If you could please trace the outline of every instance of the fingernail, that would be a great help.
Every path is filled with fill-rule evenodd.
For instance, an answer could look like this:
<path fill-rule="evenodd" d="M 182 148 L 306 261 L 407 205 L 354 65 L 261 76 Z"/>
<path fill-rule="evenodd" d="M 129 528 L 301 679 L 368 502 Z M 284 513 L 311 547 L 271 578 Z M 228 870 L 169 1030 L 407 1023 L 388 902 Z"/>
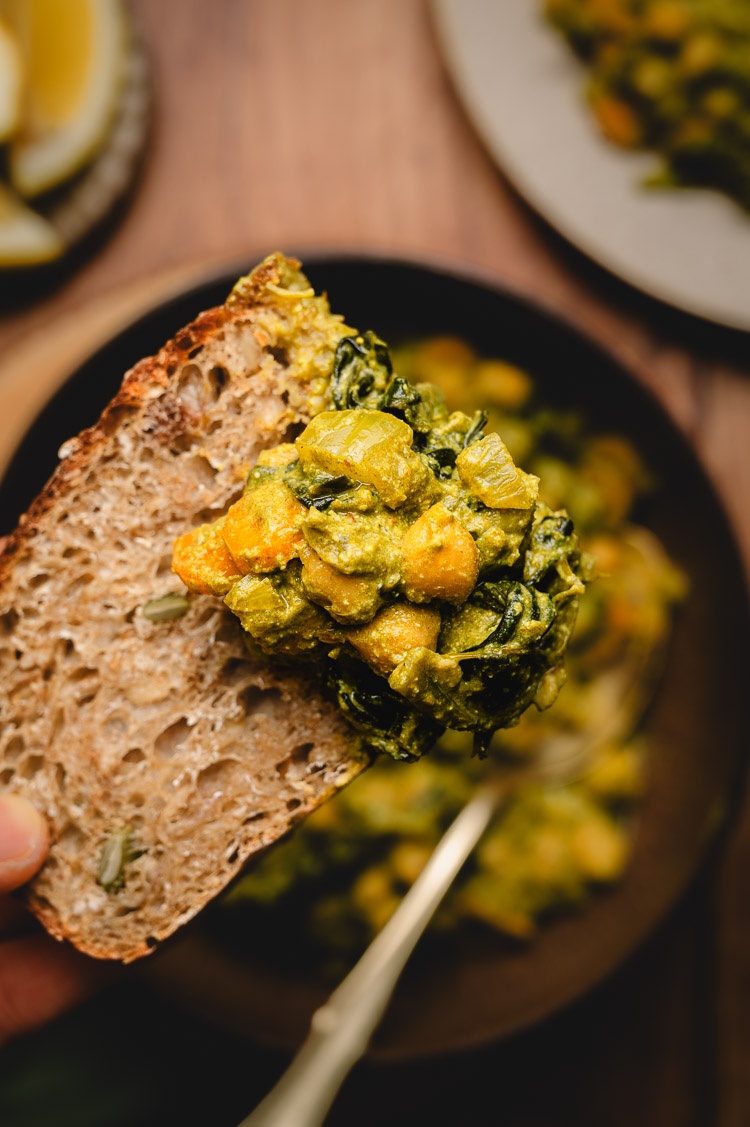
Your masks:
<path fill-rule="evenodd" d="M 38 811 L 28 802 L 17 795 L 0 796 L 0 863 L 20 860 L 38 846 L 43 823 Z"/>

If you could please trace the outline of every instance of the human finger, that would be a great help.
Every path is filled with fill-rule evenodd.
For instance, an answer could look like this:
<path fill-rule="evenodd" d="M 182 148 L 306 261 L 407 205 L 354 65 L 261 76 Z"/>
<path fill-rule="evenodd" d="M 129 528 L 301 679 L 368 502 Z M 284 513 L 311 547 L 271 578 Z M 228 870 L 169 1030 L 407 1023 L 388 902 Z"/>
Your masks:
<path fill-rule="evenodd" d="M 46 821 L 31 803 L 17 795 L 0 795 L 0 893 L 12 891 L 29 880 L 41 866 L 48 852 L 49 836 Z"/>

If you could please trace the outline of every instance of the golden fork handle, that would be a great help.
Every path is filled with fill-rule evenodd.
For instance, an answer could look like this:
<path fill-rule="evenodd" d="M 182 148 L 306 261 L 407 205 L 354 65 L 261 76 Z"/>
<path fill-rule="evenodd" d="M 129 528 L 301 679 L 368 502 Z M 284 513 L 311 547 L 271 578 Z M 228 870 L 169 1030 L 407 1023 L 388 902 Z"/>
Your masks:
<path fill-rule="evenodd" d="M 428 863 L 390 920 L 326 1003 L 313 1016 L 310 1033 L 290 1065 L 271 1092 L 251 1114 L 243 1120 L 239 1127 L 320 1127 L 346 1075 L 363 1054 L 386 1007 L 405 964 L 439 904 L 487 826 L 506 791 L 488 784 L 466 805 L 439 842 Z"/>

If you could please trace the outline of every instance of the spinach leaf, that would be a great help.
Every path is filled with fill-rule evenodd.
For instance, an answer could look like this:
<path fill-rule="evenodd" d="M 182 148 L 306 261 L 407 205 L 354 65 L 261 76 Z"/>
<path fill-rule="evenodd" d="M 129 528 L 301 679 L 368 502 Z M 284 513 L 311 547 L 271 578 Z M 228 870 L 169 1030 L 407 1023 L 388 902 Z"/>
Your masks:
<path fill-rule="evenodd" d="M 370 330 L 361 335 L 342 338 L 337 347 L 331 381 L 333 407 L 338 410 L 357 409 L 381 409 L 383 396 L 392 374 L 392 366 L 388 346 Z"/>
<path fill-rule="evenodd" d="M 474 747 L 475 753 L 483 755 L 496 728 L 512 726 L 535 698 L 541 680 L 550 666 L 543 650 L 535 648 L 486 654 L 479 651 L 475 654 L 441 655 L 424 648 L 410 650 L 391 676 L 390 685 L 417 710 L 437 719 L 441 725 L 456 730 L 471 730 L 478 734 Z"/>
<path fill-rule="evenodd" d="M 325 673 L 326 687 L 352 725 L 364 734 L 368 745 L 398 760 L 414 760 L 429 750 L 442 732 L 443 727 L 414 709 L 404 697 L 392 691 L 384 680 L 376 674 L 365 663 L 342 653 L 337 659 L 328 661 Z"/>
<path fill-rule="evenodd" d="M 469 700 L 474 711 L 475 720 L 471 727 L 478 731 L 494 732 L 498 728 L 510 727 L 517 723 L 521 715 L 534 700 L 541 680 L 548 669 L 548 661 L 542 648 L 534 648 L 515 654 L 506 652 L 503 656 L 485 657 L 478 653 L 461 660 L 463 674 L 466 685 L 474 689 L 469 695 Z"/>
<path fill-rule="evenodd" d="M 497 624 L 481 644 L 482 651 L 492 644 L 495 648 L 512 643 L 518 646 L 527 646 L 538 640 L 546 631 L 555 618 L 555 607 L 550 597 L 543 592 L 526 586 L 519 581 L 505 579 L 492 582 L 488 581 L 478 586 L 470 598 L 471 603 L 496 612 Z M 481 648 L 475 645 L 473 649 Z"/>
<path fill-rule="evenodd" d="M 525 583 L 548 590 L 558 577 L 560 570 L 559 565 L 566 561 L 573 567 L 580 562 L 580 552 L 572 521 L 565 512 L 555 513 L 540 505 L 537 510 L 525 554 L 523 577 Z"/>
<path fill-rule="evenodd" d="M 466 447 L 481 438 L 483 429 L 487 421 L 487 412 L 478 410 L 473 417 L 446 414 L 443 420 L 434 420 L 430 430 L 424 435 L 416 435 L 414 447 L 425 455 L 433 471 L 438 478 L 445 479 L 451 476 L 458 456 Z"/>
<path fill-rule="evenodd" d="M 405 420 L 415 433 L 426 433 L 430 430 L 432 423 L 432 415 L 426 410 L 422 395 L 415 386 L 399 376 L 394 376 L 389 383 L 384 394 L 382 404 L 383 410 Z"/>
<path fill-rule="evenodd" d="M 414 433 L 414 448 L 422 452 L 429 443 L 431 434 L 435 426 L 443 424 L 450 418 L 442 391 L 428 384 L 414 385 L 396 374 L 389 383 L 383 398 L 382 410 L 400 418 L 408 424 Z"/>
<path fill-rule="evenodd" d="M 335 499 L 353 488 L 352 480 L 344 475 L 336 475 L 318 471 L 313 473 L 303 470 L 298 459 L 287 467 L 283 476 L 284 482 L 292 492 L 308 509 L 312 508 L 322 511 L 327 510 Z"/>
<path fill-rule="evenodd" d="M 483 655 L 500 655 L 512 645 L 514 652 L 537 643 L 555 619 L 555 605 L 549 595 L 526 586 L 517 580 L 502 579 L 482 582 L 463 604 L 445 615 L 439 643 L 440 653 L 466 654 L 481 650 Z"/>

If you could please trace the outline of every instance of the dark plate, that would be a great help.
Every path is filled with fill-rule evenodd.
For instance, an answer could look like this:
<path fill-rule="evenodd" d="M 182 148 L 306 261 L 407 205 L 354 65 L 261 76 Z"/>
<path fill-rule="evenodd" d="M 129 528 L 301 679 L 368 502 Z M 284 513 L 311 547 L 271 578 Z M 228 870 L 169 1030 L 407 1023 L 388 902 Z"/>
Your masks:
<path fill-rule="evenodd" d="M 490 936 L 441 949 L 439 960 L 414 958 L 376 1038 L 374 1053 L 382 1058 L 412 1057 L 464 1047 L 514 1031 L 551 1013 L 601 980 L 629 955 L 675 903 L 701 858 L 738 767 L 744 720 L 742 700 L 749 677 L 744 647 L 748 629 L 747 599 L 738 553 L 720 505 L 696 457 L 654 398 L 600 347 L 549 312 L 489 282 L 443 268 L 369 257 L 308 255 L 305 265 L 314 287 L 328 291 L 332 306 L 361 329 L 371 327 L 392 343 L 422 335 L 449 333 L 465 337 L 482 353 L 504 357 L 531 372 L 549 404 L 584 409 L 594 429 L 621 431 L 637 446 L 661 485 L 638 515 L 660 538 L 689 576 L 691 591 L 677 618 L 666 670 L 644 725 L 652 751 L 648 791 L 638 819 L 633 860 L 624 879 L 584 911 L 552 922 L 530 946 L 513 948 Z M 149 313 L 113 339 L 75 372 L 42 412 L 17 451 L 0 487 L 0 532 L 8 530 L 54 468 L 56 450 L 65 439 L 91 422 L 117 389 L 124 370 L 154 350 L 199 311 L 225 299 L 236 272 L 206 282 Z M 305 952 L 301 944 L 298 980 L 250 963 L 240 965 L 208 942 L 198 922 L 150 962 L 149 976 L 206 1015 L 274 1043 L 290 1045 L 302 1039 L 314 1008 L 325 999 L 325 989 L 304 976 Z"/>

